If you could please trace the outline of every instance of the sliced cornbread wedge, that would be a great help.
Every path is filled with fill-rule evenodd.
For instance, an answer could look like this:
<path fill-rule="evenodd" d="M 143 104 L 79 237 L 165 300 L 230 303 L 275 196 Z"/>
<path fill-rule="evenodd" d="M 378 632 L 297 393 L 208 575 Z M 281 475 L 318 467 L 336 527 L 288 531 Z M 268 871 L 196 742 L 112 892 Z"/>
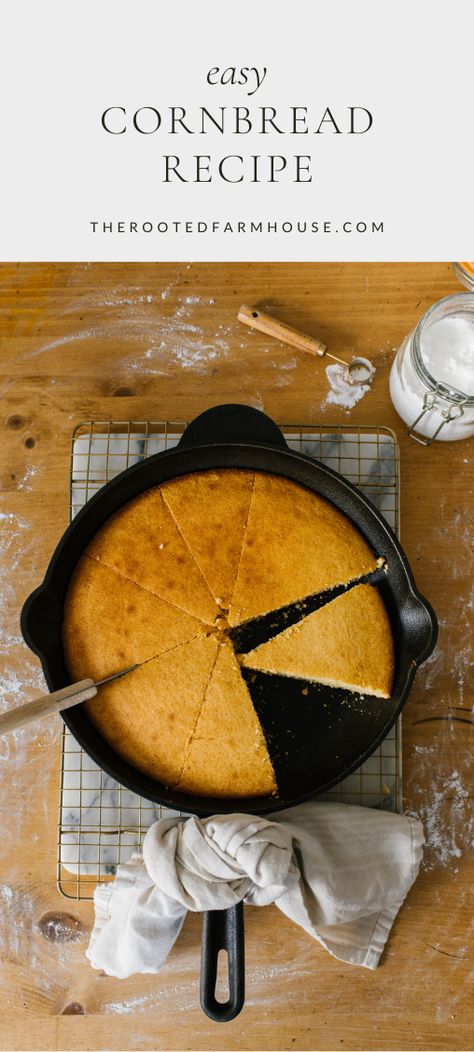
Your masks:
<path fill-rule="evenodd" d="M 177 789 L 204 796 L 233 797 L 266 796 L 276 791 L 275 776 L 262 730 L 232 647 L 224 642 L 220 647 L 216 662 Z"/>
<path fill-rule="evenodd" d="M 161 485 L 162 495 L 178 527 L 202 572 L 212 594 L 221 607 L 228 608 L 236 579 L 245 528 L 247 522 L 255 473 L 243 470 L 224 469 L 216 471 L 197 472 Z"/>
<path fill-rule="evenodd" d="M 216 659 L 219 644 L 214 638 L 201 636 L 165 652 L 125 677 L 99 688 L 97 697 L 86 703 L 88 714 L 100 733 L 110 744 L 114 750 L 137 769 L 173 788 L 178 781 Z"/>
<path fill-rule="evenodd" d="M 201 572 L 177 528 L 158 487 L 154 487 L 129 502 L 103 525 L 90 543 L 86 551 L 89 556 L 110 567 L 154 594 L 208 623 L 212 623 L 219 610 L 209 591 Z"/>
<path fill-rule="evenodd" d="M 394 650 L 391 626 L 382 600 L 377 590 L 369 585 L 358 585 L 241 658 L 241 664 L 248 668 L 319 683 L 386 698 L 390 697 L 394 665 Z"/>
<path fill-rule="evenodd" d="M 230 608 L 229 623 L 233 626 L 316 592 L 347 582 L 375 570 L 377 561 L 369 546 L 350 520 L 324 499 L 302 486 L 277 476 L 257 473 L 255 481 L 238 573 Z"/>
<path fill-rule="evenodd" d="M 130 665 L 147 660 L 206 631 L 207 627 L 199 620 L 150 593 L 106 566 L 84 555 L 78 563 L 69 587 L 64 608 L 63 641 L 66 660 L 72 678 L 78 680 L 87 677 L 100 679 Z"/>

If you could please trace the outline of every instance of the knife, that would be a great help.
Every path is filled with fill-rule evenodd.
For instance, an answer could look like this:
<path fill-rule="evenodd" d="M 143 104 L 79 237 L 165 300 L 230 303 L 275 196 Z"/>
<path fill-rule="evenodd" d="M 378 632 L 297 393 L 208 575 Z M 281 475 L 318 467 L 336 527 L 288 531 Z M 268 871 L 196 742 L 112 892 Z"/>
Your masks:
<path fill-rule="evenodd" d="M 43 695 L 23 705 L 8 711 L 0 715 L 0 736 L 23 727 L 32 722 L 60 712 L 68 708 L 95 697 L 100 686 L 126 675 L 140 667 L 140 664 L 136 664 L 95 682 L 91 679 L 85 679 L 54 692 Z"/>

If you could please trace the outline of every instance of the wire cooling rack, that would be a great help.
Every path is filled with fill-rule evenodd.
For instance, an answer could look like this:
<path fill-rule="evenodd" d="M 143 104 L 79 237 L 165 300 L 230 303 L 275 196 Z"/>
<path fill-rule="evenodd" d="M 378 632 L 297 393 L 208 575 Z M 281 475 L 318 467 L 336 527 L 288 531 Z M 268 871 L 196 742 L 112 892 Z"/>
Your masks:
<path fill-rule="evenodd" d="M 176 814 L 138 796 L 116 783 L 89 758 L 65 727 L 62 738 L 61 758 L 57 884 L 62 895 L 75 899 L 91 899 L 97 883 L 113 876 L 119 862 L 125 862 L 140 845 L 146 830 L 158 818 Z M 281 425 L 288 443 L 293 448 L 323 462 L 343 475 L 365 493 L 382 513 L 395 531 L 399 534 L 399 449 L 394 432 L 384 427 L 344 425 L 318 427 L 313 425 Z M 70 514 L 72 518 L 100 487 L 131 464 L 177 444 L 186 425 L 182 422 L 98 422 L 83 422 L 73 432 L 71 450 Z M 401 810 L 401 738 L 399 721 L 372 756 L 356 771 L 323 798 L 395 811 Z"/>

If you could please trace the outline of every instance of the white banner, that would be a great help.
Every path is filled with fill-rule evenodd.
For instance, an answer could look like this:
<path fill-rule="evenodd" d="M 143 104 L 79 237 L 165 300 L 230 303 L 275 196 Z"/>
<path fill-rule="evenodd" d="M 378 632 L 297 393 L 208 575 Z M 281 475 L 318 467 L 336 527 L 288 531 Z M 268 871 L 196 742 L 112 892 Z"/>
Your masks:
<path fill-rule="evenodd" d="M 2 15 L 1 68 L 2 151 L 0 215 L 1 260 L 427 260 L 472 258 L 474 224 L 471 186 L 473 139 L 470 83 L 474 14 L 473 0 L 398 0 L 397 4 L 376 0 L 242 0 L 224 5 L 221 0 L 127 0 L 15 0 Z"/>

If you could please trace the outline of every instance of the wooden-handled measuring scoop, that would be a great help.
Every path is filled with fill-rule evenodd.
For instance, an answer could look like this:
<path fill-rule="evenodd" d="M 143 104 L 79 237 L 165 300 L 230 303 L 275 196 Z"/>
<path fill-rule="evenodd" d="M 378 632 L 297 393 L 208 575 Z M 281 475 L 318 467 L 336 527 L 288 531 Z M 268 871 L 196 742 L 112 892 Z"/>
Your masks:
<path fill-rule="evenodd" d="M 22 728 L 31 722 L 53 715 L 80 703 L 94 698 L 99 687 L 105 684 L 125 675 L 139 667 L 138 663 L 96 682 L 91 679 L 86 679 L 49 694 L 44 695 L 25 704 L 0 715 L 0 736 L 15 730 Z"/>
<path fill-rule="evenodd" d="M 344 378 L 351 384 L 358 385 L 370 383 L 373 377 L 374 369 L 370 361 L 362 357 L 355 357 L 348 363 L 329 352 L 327 346 L 318 339 L 309 336 L 281 322 L 277 319 L 263 312 L 259 308 L 242 305 L 238 313 L 238 319 L 248 326 L 289 345 L 318 357 L 327 357 L 342 365 L 345 370 Z"/>

